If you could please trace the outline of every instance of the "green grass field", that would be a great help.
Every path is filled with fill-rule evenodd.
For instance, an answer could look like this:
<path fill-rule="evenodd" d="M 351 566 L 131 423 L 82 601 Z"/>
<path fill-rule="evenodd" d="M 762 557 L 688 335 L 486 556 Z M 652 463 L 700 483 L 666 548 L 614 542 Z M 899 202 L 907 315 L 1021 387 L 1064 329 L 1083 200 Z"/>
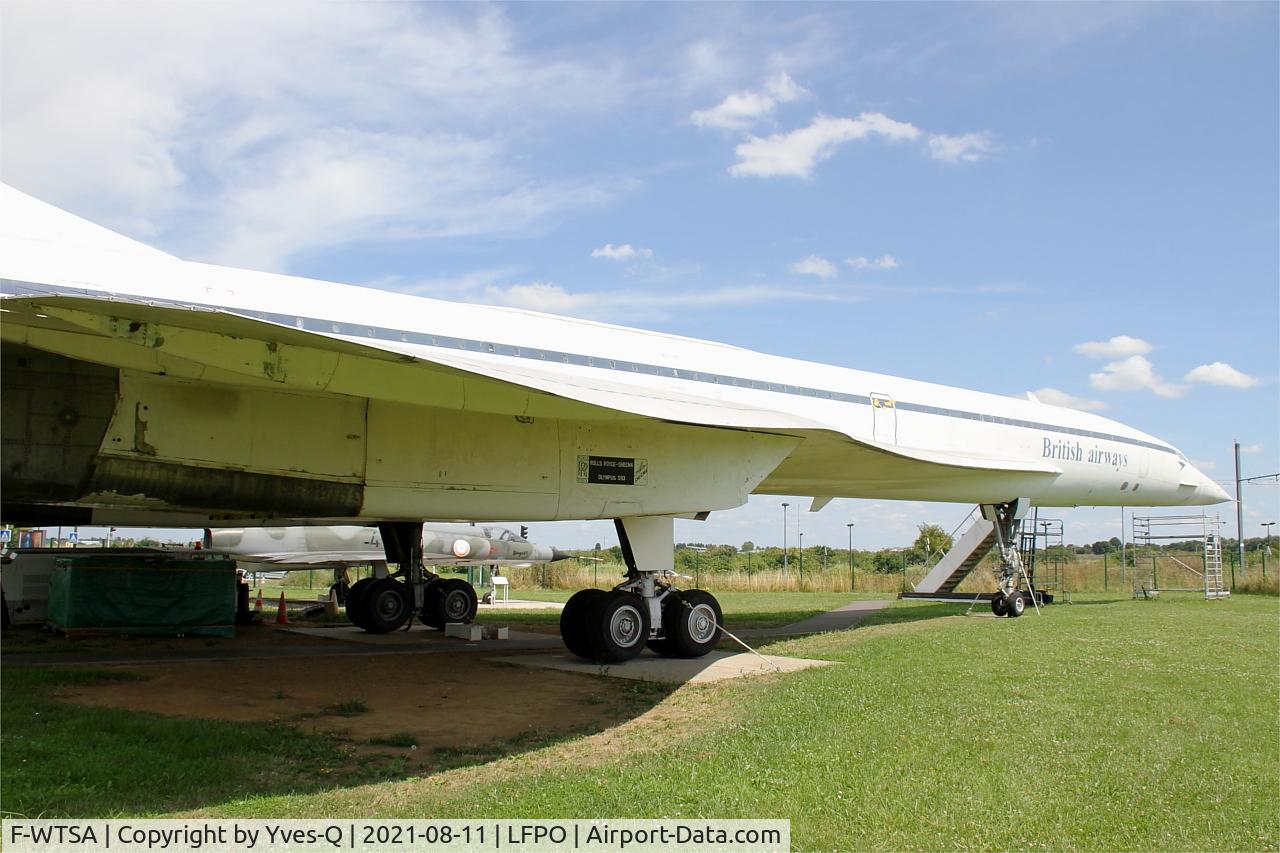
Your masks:
<path fill-rule="evenodd" d="M 4 670 L 3 809 L 26 814 L 133 814 L 185 808 L 222 816 L 621 817 L 790 817 L 794 845 L 800 850 L 957 849 L 1255 850 L 1280 847 L 1280 601 L 1244 595 L 1220 603 L 1172 596 L 1151 602 L 1093 597 L 1014 620 L 961 616 L 964 606 L 903 603 L 874 615 L 855 630 L 775 643 L 768 651 L 841 662 L 793 675 L 684 688 L 654 699 L 661 723 L 642 718 L 604 733 L 511 750 L 420 778 L 402 778 L 386 764 L 361 777 L 348 768 L 326 785 L 315 765 L 333 766 L 323 738 L 297 737 L 247 751 L 228 745 L 237 728 L 70 707 L 47 698 L 48 671 Z M 170 774 L 145 779 L 133 766 L 162 751 Z M 254 775 L 252 754 L 271 771 Z"/>

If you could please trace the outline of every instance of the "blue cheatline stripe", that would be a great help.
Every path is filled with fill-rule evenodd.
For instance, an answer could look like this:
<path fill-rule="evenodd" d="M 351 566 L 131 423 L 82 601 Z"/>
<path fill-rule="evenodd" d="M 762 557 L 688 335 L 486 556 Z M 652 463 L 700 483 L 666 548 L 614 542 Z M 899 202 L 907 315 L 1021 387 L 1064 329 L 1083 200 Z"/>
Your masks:
<path fill-rule="evenodd" d="M 326 320 L 296 315 L 244 310 L 224 306 L 113 294 L 59 286 L 0 279 L 0 293 L 15 296 L 61 295 L 102 299 L 118 302 L 221 312 L 315 333 L 415 345 L 640 374 L 862 405 L 872 405 L 870 396 L 610 358 L 441 335 Z M 1095 431 L 908 402 L 898 400 L 893 403 L 898 410 L 1109 441 L 1152 449 L 1176 455 L 1177 451 L 1157 443 Z"/>

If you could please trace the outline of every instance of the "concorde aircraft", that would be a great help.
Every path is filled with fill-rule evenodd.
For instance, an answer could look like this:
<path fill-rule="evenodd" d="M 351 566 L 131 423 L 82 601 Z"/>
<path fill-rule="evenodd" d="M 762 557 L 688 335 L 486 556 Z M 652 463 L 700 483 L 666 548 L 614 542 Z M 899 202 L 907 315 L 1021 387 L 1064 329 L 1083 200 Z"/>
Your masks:
<path fill-rule="evenodd" d="M 1182 506 L 1217 503 L 1229 497 L 1169 443 L 1109 419 L 1038 402 L 774 356 L 728 345 L 515 309 L 448 302 L 347 285 L 183 261 L 5 187 L 0 194 L 0 336 L 4 406 L 0 512 L 10 523 L 210 527 L 302 523 L 377 523 L 396 573 L 379 579 L 367 592 L 369 606 L 387 624 L 401 624 L 423 604 L 430 581 L 419 567 L 421 522 L 473 518 L 614 519 L 628 571 L 612 590 L 583 590 L 567 602 L 560 627 L 568 649 L 588 659 L 623 662 L 649 645 L 661 654 L 695 656 L 711 650 L 721 634 L 720 606 L 704 591 L 674 588 L 672 522 L 742 505 L 752 493 L 812 496 L 815 509 L 836 496 L 977 503 L 999 534 L 1000 593 L 1011 611 L 1025 602 L 1013 537 L 1027 505 Z"/>
<path fill-rule="evenodd" d="M 352 525 L 315 526 L 218 528 L 207 530 L 203 547 L 230 555 L 242 567 L 250 570 L 328 568 L 335 572 L 334 588 L 353 623 L 373 633 L 384 632 L 400 627 L 382 622 L 381 613 L 365 606 L 364 593 L 376 580 L 368 577 L 346 586 L 347 568 L 366 564 L 385 575 L 387 558 L 378 528 Z M 523 535 L 499 525 L 453 525 L 429 524 L 421 527 L 421 563 L 424 569 L 461 566 L 521 567 L 565 559 L 571 555 L 552 547 L 530 542 Z M 478 602 L 473 586 L 462 579 L 439 579 L 429 584 L 419 616 L 429 627 L 442 628 L 449 623 L 470 623 L 476 615 Z"/>

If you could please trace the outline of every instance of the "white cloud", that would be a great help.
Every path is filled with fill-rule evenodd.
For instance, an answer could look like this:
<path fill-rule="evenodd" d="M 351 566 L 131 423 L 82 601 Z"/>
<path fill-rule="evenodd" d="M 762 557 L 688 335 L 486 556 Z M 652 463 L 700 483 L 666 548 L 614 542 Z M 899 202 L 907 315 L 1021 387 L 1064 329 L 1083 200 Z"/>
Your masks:
<path fill-rule="evenodd" d="M 610 108 L 627 95 L 619 81 L 619 60 L 588 50 L 571 60 L 530 54 L 500 9 L 375 4 L 75 4 L 44 2 L 6 5 L 4 49 L 0 54 L 0 134 L 5 139 L 2 179 L 53 203 L 184 255 L 278 269 L 308 250 L 374 240 L 481 234 L 535 233 L 559 212 L 607 201 L 618 189 L 605 179 L 538 181 L 522 164 L 515 146 L 565 118 Z M 192 235 L 189 246 L 166 244 L 166 233 Z"/>
<path fill-rule="evenodd" d="M 1113 337 L 1106 341 L 1083 342 L 1074 346 L 1074 351 L 1083 355 L 1094 358 L 1119 358 L 1134 355 L 1145 355 L 1151 352 L 1153 347 L 1150 343 L 1144 340 L 1123 335 Z"/>
<path fill-rule="evenodd" d="M 931 134 L 928 139 L 928 148 L 930 156 L 934 159 L 950 163 L 975 162 L 992 154 L 997 150 L 989 135 L 983 131 L 955 136 L 943 134 Z"/>
<path fill-rule="evenodd" d="M 1241 452 L 1247 454 L 1258 454 L 1262 452 L 1265 447 L 1261 444 L 1254 444 L 1241 447 Z"/>
<path fill-rule="evenodd" d="M 651 258 L 653 254 L 652 250 L 648 248 L 636 248 L 628 244 L 606 244 L 599 248 L 592 250 L 591 257 L 622 261 L 640 258 Z"/>
<path fill-rule="evenodd" d="M 864 113 L 855 119 L 819 115 L 806 127 L 765 137 L 752 136 L 735 148 L 739 161 L 730 167 L 730 173 L 736 176 L 774 177 L 778 176 L 809 177 L 816 163 L 829 158 L 841 144 L 875 135 L 891 140 L 911 140 L 920 136 L 920 130 L 911 124 L 893 120 L 879 113 Z"/>
<path fill-rule="evenodd" d="M 792 264 L 791 269 L 794 273 L 813 275 L 823 279 L 835 278 L 838 274 L 838 269 L 832 262 L 818 255 L 811 255 Z"/>
<path fill-rule="evenodd" d="M 855 269 L 862 270 L 882 270 L 899 268 L 900 264 L 897 259 L 887 253 L 878 258 L 870 259 L 862 256 L 846 259 L 846 263 Z"/>
<path fill-rule="evenodd" d="M 785 72 L 780 72 L 765 83 L 764 91 L 744 91 L 731 94 L 716 106 L 705 110 L 694 111 L 689 119 L 699 127 L 713 127 L 730 130 L 746 130 L 758 121 L 772 115 L 778 103 L 795 101 L 809 94 L 804 88 L 800 86 Z"/>
<path fill-rule="evenodd" d="M 1075 409 L 1082 411 L 1097 411 L 1107 408 L 1107 404 L 1103 401 L 1078 397 L 1051 387 L 1043 387 L 1033 392 L 1039 401 L 1045 404 Z"/>
<path fill-rule="evenodd" d="M 1090 374 L 1090 382 L 1093 387 L 1110 391 L 1147 389 L 1161 397 L 1174 398 L 1183 396 L 1187 390 L 1185 386 L 1165 382 L 1155 371 L 1151 362 L 1142 355 L 1133 355 L 1128 358 L 1106 364 L 1102 372 Z"/>
<path fill-rule="evenodd" d="M 1198 366 L 1187 373 L 1184 377 L 1185 381 L 1245 389 L 1256 386 L 1260 380 L 1248 375 L 1223 362 L 1214 362 L 1210 364 Z"/>

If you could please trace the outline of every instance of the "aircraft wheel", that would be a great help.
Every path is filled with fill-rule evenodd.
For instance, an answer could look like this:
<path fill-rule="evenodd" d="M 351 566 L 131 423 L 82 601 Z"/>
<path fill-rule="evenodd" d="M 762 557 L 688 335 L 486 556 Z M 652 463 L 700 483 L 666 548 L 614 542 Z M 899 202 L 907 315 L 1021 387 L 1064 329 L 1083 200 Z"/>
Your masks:
<path fill-rule="evenodd" d="M 993 596 L 991 600 L 991 609 L 995 616 L 1000 617 L 1007 615 L 1007 601 L 1005 595 L 998 590 Z"/>
<path fill-rule="evenodd" d="M 368 589 L 360 603 L 368 622 L 361 627 L 372 633 L 386 633 L 402 627 L 410 617 L 411 611 L 410 591 L 407 585 L 391 578 L 383 578 L 374 582 Z"/>
<path fill-rule="evenodd" d="M 652 639 L 648 641 L 648 648 L 656 654 L 667 657 L 673 657 L 677 656 L 669 640 L 665 637 L 660 639 Z"/>
<path fill-rule="evenodd" d="M 354 625 L 368 631 L 367 616 L 364 607 L 364 598 L 370 586 L 375 582 L 375 578 L 366 578 L 358 581 L 350 587 L 347 593 L 345 607 L 347 617 Z"/>
<path fill-rule="evenodd" d="M 656 654 L 667 657 L 678 657 L 677 651 L 669 637 L 665 636 L 662 639 L 650 639 L 647 646 Z M 662 615 L 665 635 L 666 615 L 669 608 L 676 607 L 683 608 L 678 592 L 672 589 L 662 601 Z"/>
<path fill-rule="evenodd" d="M 443 593 L 442 582 L 438 579 L 431 579 L 425 584 L 423 604 L 419 612 L 419 618 L 427 627 L 442 631 L 446 623 L 443 605 Z"/>
<path fill-rule="evenodd" d="M 720 640 L 723 619 L 721 607 L 713 596 L 702 590 L 693 589 L 667 595 L 668 606 L 663 609 L 663 625 L 665 637 L 674 656 L 689 658 L 701 657 L 710 652 Z"/>
<path fill-rule="evenodd" d="M 478 601 L 476 593 L 471 584 L 461 579 L 447 579 L 432 585 L 440 588 L 440 607 L 444 620 L 443 624 L 456 623 L 472 623 L 478 611 Z"/>
<path fill-rule="evenodd" d="M 1014 591 L 1008 596 L 1006 605 L 1009 618 L 1015 618 L 1021 616 L 1025 610 L 1026 604 L 1026 597 L 1021 591 Z"/>
<path fill-rule="evenodd" d="M 591 659 L 591 648 L 587 641 L 586 617 L 591 604 L 597 597 L 604 595 L 604 591 L 599 589 L 585 589 L 577 592 L 567 601 L 561 612 L 560 625 L 562 640 L 569 651 L 580 658 Z"/>
<path fill-rule="evenodd" d="M 634 593 L 613 589 L 594 599 L 586 611 L 586 636 L 592 660 L 604 663 L 620 663 L 638 656 L 646 646 L 649 636 L 650 625 L 647 606 L 642 598 Z"/>

